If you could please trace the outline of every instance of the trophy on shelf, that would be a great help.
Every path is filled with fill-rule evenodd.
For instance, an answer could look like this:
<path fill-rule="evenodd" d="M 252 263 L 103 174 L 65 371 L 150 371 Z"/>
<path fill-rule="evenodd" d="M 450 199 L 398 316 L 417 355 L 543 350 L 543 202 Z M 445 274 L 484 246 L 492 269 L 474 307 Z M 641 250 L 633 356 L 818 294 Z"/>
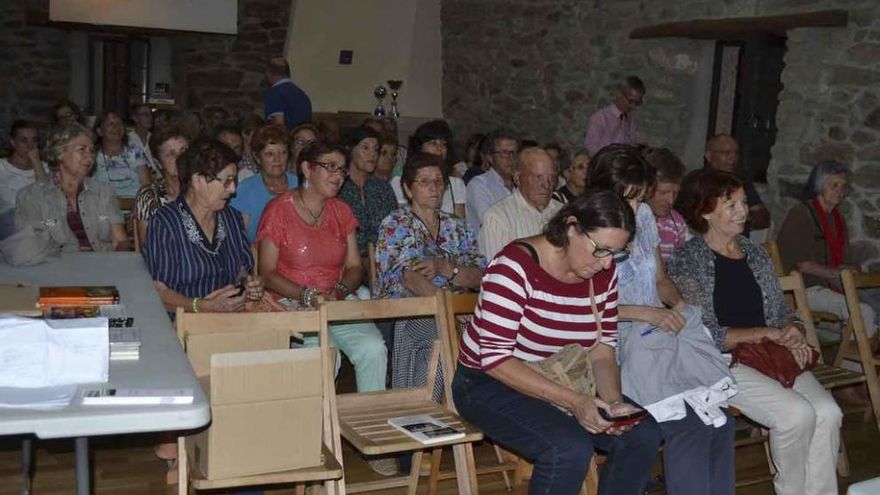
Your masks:
<path fill-rule="evenodd" d="M 397 99 L 399 95 L 399 91 L 402 86 L 403 82 L 402 80 L 388 80 L 387 82 L 389 87 L 391 90 L 391 96 L 392 100 L 391 104 L 390 115 L 395 118 L 398 118 L 400 115 Z"/>
<path fill-rule="evenodd" d="M 373 93 L 375 98 L 378 100 L 377 106 L 374 110 L 373 115 L 378 117 L 380 116 L 384 116 L 386 113 L 385 109 L 383 105 L 383 99 L 387 94 L 387 90 L 384 85 L 380 85 L 375 88 Z"/>

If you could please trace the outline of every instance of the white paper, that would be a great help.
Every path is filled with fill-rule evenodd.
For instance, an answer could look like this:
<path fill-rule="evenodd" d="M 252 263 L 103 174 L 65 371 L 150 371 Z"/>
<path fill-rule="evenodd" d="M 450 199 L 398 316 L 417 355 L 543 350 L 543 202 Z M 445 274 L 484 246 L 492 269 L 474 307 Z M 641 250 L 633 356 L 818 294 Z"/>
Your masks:
<path fill-rule="evenodd" d="M 0 316 L 0 387 L 34 388 L 85 383 L 102 383 L 108 381 L 109 361 L 108 322 L 106 318 L 90 318 L 63 320 L 47 320 Z"/>

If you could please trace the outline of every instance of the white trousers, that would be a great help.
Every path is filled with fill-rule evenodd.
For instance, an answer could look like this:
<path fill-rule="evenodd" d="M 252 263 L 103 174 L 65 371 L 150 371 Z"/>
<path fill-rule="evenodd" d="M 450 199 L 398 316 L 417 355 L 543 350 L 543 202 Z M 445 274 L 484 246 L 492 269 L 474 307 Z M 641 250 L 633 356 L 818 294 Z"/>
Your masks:
<path fill-rule="evenodd" d="M 747 366 L 739 364 L 730 369 L 738 385 L 738 392 L 729 402 L 742 411 L 746 416 L 769 429 L 769 436 L 771 455 L 777 471 L 774 481 L 776 495 L 837 495 L 836 463 L 839 449 L 842 412 L 833 398 L 810 372 L 801 373 L 791 389 L 784 388 L 779 382 Z"/>
<path fill-rule="evenodd" d="M 826 287 L 818 286 L 812 286 L 806 289 L 806 295 L 809 307 L 813 310 L 831 313 L 845 320 L 849 318 L 849 314 L 845 296 Z M 865 324 L 866 332 L 869 338 L 873 336 L 877 331 L 876 320 L 876 314 L 873 308 L 869 305 L 863 302 L 860 305 L 863 320 Z M 862 372 L 861 364 L 849 360 L 844 360 L 842 366 L 853 371 Z"/>

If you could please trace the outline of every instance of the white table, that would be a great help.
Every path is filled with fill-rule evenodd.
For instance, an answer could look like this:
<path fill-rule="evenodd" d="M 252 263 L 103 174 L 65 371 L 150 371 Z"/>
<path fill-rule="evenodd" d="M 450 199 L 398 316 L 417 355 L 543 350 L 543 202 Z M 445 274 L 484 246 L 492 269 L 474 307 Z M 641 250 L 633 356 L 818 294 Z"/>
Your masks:
<path fill-rule="evenodd" d="M 142 406 L 83 406 L 77 397 L 66 408 L 48 411 L 0 409 L 0 435 L 33 434 L 40 438 L 76 438 L 77 494 L 87 495 L 89 491 L 88 438 L 92 436 L 196 429 L 210 422 L 210 406 L 177 339 L 171 323 L 154 287 L 144 262 L 139 253 L 64 253 L 59 261 L 31 267 L 13 267 L 0 262 L 0 283 L 23 283 L 39 286 L 94 285 L 116 285 L 120 294 L 120 301 L 134 320 L 134 326 L 140 329 L 141 338 L 140 359 L 135 361 L 110 361 L 108 388 L 190 388 L 194 390 L 194 402 L 190 405 Z"/>

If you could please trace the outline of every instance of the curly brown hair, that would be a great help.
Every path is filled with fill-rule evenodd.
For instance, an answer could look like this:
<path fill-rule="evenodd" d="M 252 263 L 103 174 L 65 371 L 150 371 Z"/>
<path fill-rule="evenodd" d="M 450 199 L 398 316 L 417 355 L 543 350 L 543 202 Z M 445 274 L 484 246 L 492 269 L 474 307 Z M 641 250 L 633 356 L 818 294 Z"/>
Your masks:
<path fill-rule="evenodd" d="M 705 234 L 708 230 L 708 223 L 703 216 L 714 211 L 718 204 L 719 199 L 728 198 L 735 192 L 743 188 L 743 182 L 731 173 L 707 169 L 701 169 L 688 174 L 683 181 L 677 204 L 679 211 L 684 217 L 689 227 L 698 234 Z"/>

